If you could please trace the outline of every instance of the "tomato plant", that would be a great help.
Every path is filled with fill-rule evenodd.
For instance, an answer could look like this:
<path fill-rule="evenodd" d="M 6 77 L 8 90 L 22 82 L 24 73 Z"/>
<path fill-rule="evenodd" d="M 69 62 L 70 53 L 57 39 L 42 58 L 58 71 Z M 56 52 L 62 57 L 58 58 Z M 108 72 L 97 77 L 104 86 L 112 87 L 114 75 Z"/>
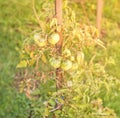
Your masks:
<path fill-rule="evenodd" d="M 51 118 L 55 116 L 61 118 L 71 118 L 75 117 L 78 118 L 95 117 L 103 115 L 111 116 L 115 117 L 115 112 L 108 108 L 104 108 L 102 99 L 100 97 L 101 90 L 105 90 L 109 95 L 110 88 L 112 84 L 115 80 L 114 77 L 110 78 L 108 74 L 107 75 L 104 69 L 104 66 L 100 65 L 99 62 L 94 62 L 95 58 L 94 54 L 91 50 L 95 52 L 96 46 L 100 46 L 101 49 L 105 48 L 103 42 L 99 38 L 99 33 L 95 26 L 84 24 L 80 24 L 76 19 L 75 13 L 69 6 L 70 3 L 68 1 L 64 1 L 63 8 L 63 23 L 60 27 L 55 16 L 49 18 L 47 17 L 39 23 L 44 24 L 44 26 L 40 28 L 36 28 L 40 30 L 34 30 L 24 43 L 23 49 L 21 55 L 21 62 L 16 67 L 25 67 L 29 69 L 33 69 L 31 73 L 26 72 L 25 76 L 23 80 L 20 85 L 21 92 L 25 92 L 27 96 L 33 101 L 32 106 L 33 117 L 51 117 Z M 56 88 L 56 83 L 59 83 L 58 78 L 56 72 L 59 67 L 62 72 L 63 78 L 62 88 Z M 60 39 L 60 35 L 58 32 L 62 30 L 62 34 L 63 42 L 61 51 L 60 55 L 58 52 L 56 46 Z M 47 5 L 46 3 L 42 3 L 43 7 Z M 89 54 L 86 53 L 90 50 Z M 90 58 L 86 57 L 90 55 Z M 109 77 L 110 81 L 107 81 Z M 46 12 L 46 10 L 42 12 Z"/>

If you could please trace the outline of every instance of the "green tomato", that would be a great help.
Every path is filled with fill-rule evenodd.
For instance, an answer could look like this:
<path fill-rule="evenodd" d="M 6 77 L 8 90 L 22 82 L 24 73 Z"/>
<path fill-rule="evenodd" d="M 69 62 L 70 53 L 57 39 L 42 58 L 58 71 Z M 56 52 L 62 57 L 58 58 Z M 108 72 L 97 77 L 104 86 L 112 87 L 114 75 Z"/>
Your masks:
<path fill-rule="evenodd" d="M 71 70 L 77 70 L 78 68 L 78 63 L 73 63 Z"/>
<path fill-rule="evenodd" d="M 42 36 L 38 33 L 37 33 L 35 34 L 34 35 L 34 40 L 39 40 L 41 37 Z"/>
<path fill-rule="evenodd" d="M 72 62 L 70 60 L 66 60 L 66 61 L 62 63 L 61 68 L 66 71 L 70 69 L 72 66 Z"/>
<path fill-rule="evenodd" d="M 72 87 L 73 86 L 73 82 L 71 81 L 67 81 L 67 85 L 68 87 Z"/>
<path fill-rule="evenodd" d="M 55 68 L 59 68 L 61 64 L 61 58 L 56 58 L 52 57 L 49 61 L 51 66 L 53 66 Z"/>
<path fill-rule="evenodd" d="M 70 59 L 71 61 L 75 61 L 75 57 L 73 56 L 71 56 Z"/>
<path fill-rule="evenodd" d="M 40 34 L 35 34 L 34 36 L 34 40 L 37 45 L 41 47 L 48 45 L 47 44 L 47 40 L 46 39 L 41 37 Z"/>
<path fill-rule="evenodd" d="M 66 48 L 63 52 L 63 55 L 67 57 L 71 56 L 71 51 L 70 50 Z"/>
<path fill-rule="evenodd" d="M 53 45 L 57 44 L 60 39 L 60 37 L 58 33 L 53 33 L 55 34 L 52 34 L 48 40 L 49 43 Z"/>

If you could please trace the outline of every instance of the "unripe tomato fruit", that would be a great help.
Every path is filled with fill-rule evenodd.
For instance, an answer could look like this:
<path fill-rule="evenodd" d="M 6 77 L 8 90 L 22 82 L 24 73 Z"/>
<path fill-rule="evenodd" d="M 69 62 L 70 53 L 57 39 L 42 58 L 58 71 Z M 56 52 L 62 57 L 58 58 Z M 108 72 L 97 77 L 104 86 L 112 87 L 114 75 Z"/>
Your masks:
<path fill-rule="evenodd" d="M 75 61 L 75 57 L 73 56 L 71 56 L 70 59 L 71 61 Z"/>
<path fill-rule="evenodd" d="M 67 85 L 68 87 L 72 87 L 73 86 L 73 82 L 71 81 L 67 81 Z"/>
<path fill-rule="evenodd" d="M 78 68 L 78 63 L 73 63 L 72 66 L 71 70 L 77 70 Z"/>
<path fill-rule="evenodd" d="M 34 41 L 35 41 L 37 45 L 41 47 L 46 46 L 47 42 L 47 40 L 46 39 L 41 37 L 40 34 L 35 34 L 34 37 Z"/>
<path fill-rule="evenodd" d="M 41 38 L 40 34 L 39 33 L 35 33 L 37 34 L 34 34 L 34 40 L 39 40 L 39 38 Z"/>
<path fill-rule="evenodd" d="M 61 58 L 56 58 L 52 57 L 49 61 L 52 67 L 53 66 L 55 68 L 59 68 L 61 64 Z"/>
<path fill-rule="evenodd" d="M 53 45 L 57 44 L 60 39 L 60 37 L 58 33 L 53 33 L 55 34 L 52 34 L 48 40 L 49 43 Z"/>
<path fill-rule="evenodd" d="M 63 55 L 67 57 L 71 56 L 71 51 L 70 50 L 66 48 L 63 52 Z"/>
<path fill-rule="evenodd" d="M 72 62 L 69 60 L 64 61 L 61 65 L 61 68 L 65 71 L 69 70 L 72 66 Z"/>

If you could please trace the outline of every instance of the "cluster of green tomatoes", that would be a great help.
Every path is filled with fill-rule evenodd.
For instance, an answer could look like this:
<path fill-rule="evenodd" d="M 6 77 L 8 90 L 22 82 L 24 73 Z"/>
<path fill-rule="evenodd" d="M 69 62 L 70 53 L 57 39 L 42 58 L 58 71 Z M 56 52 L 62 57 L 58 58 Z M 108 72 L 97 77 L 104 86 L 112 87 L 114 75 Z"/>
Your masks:
<path fill-rule="evenodd" d="M 67 48 L 63 50 L 61 55 L 63 56 L 59 56 L 53 57 L 55 56 L 50 57 L 49 62 L 52 67 L 56 68 L 60 68 L 64 70 L 64 71 L 71 70 L 77 70 L 80 64 L 82 64 L 84 59 L 84 53 L 80 51 L 79 52 L 78 51 L 75 59 L 75 56 L 72 55 L 70 50 Z M 34 36 L 34 40 L 36 44 L 40 47 L 44 47 L 47 46 L 47 42 L 48 43 L 54 46 L 59 42 L 60 38 L 59 34 L 58 33 L 54 33 L 49 36 L 50 37 L 42 38 L 41 35 L 38 33 L 37 32 Z"/>
<path fill-rule="evenodd" d="M 47 36 L 46 38 L 40 37 L 42 36 L 38 33 L 37 32 L 34 36 L 34 40 L 38 46 L 39 45 L 41 47 L 43 47 L 47 45 L 47 41 L 48 42 L 53 45 L 57 44 L 57 43 L 60 39 L 60 37 L 58 33 L 53 33 L 47 40 Z"/>

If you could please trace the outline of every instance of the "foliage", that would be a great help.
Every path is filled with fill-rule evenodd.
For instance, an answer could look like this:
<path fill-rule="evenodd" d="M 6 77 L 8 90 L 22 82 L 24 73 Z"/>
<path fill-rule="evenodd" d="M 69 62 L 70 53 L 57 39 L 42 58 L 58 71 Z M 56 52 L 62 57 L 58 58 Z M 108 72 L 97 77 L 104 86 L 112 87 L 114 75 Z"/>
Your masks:
<path fill-rule="evenodd" d="M 111 89 L 115 89 L 116 93 L 119 91 L 119 86 L 120 82 L 116 78 L 109 75 L 105 72 L 105 65 L 102 65 L 96 58 L 96 44 L 104 48 L 105 48 L 102 42 L 99 38 L 98 30 L 93 26 L 84 24 L 79 24 L 76 20 L 75 13 L 68 5 L 66 0 L 63 7 L 63 23 L 62 27 L 58 26 L 56 18 L 51 14 L 49 18 L 45 16 L 42 20 L 37 19 L 41 29 L 35 28 L 40 30 L 34 30 L 29 37 L 25 40 L 22 52 L 20 56 L 22 61 L 16 67 L 27 67 L 28 69 L 20 85 L 20 91 L 22 92 L 24 91 L 28 97 L 32 100 L 31 106 L 32 110 L 32 116 L 37 118 L 38 117 L 53 117 L 54 115 L 57 117 L 71 118 L 76 117 L 76 118 L 97 117 L 103 116 L 105 115 L 109 117 L 117 117 L 113 110 L 104 106 L 101 97 L 106 96 L 106 98 L 110 96 Z M 56 68 L 61 68 L 63 73 L 64 83 L 62 83 L 62 88 L 56 91 Z M 64 42 L 63 40 L 63 44 L 62 51 L 61 55 L 57 54 L 57 50 L 55 45 L 60 39 L 58 32 L 62 29 Z M 49 12 L 49 9 L 45 9 L 44 13 Z M 42 3 L 43 7 L 47 3 Z"/>

